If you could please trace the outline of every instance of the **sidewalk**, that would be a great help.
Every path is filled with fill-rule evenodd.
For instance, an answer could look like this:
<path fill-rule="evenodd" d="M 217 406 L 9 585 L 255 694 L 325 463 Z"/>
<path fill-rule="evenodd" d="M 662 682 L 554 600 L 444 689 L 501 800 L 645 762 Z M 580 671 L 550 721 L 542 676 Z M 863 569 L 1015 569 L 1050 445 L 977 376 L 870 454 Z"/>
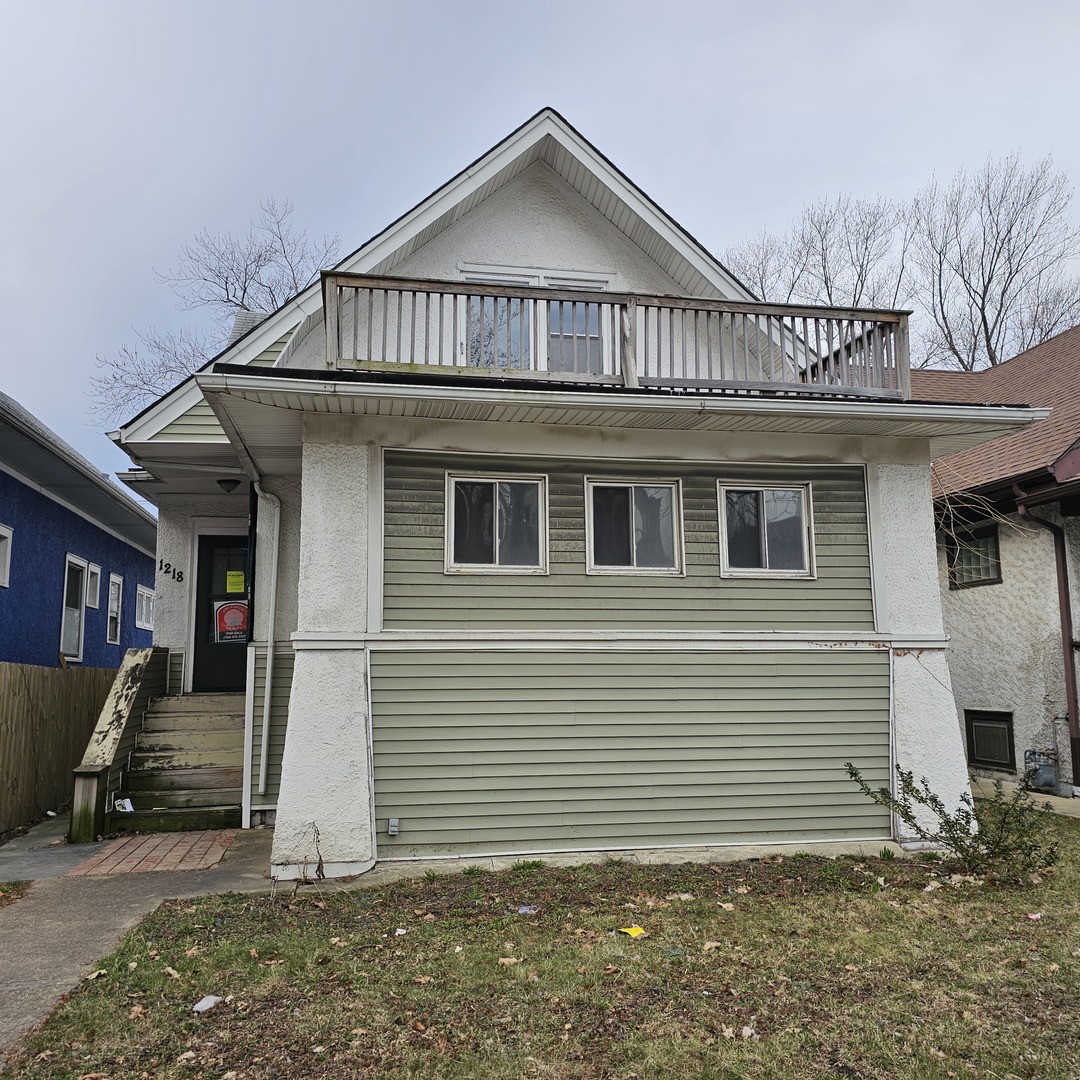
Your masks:
<path fill-rule="evenodd" d="M 30 1028 L 45 1019 L 62 995 L 71 991 L 104 955 L 115 949 L 121 938 L 164 900 L 230 892 L 264 893 L 273 886 L 268 876 L 272 830 L 255 830 L 147 835 L 72 847 L 63 842 L 67 827 L 66 817 L 45 822 L 0 848 L 0 881 L 33 881 L 27 895 L 0 910 L 0 954 L 4 976 L 0 983 L 0 1073 L 3 1065 L 3 1049 Z"/>

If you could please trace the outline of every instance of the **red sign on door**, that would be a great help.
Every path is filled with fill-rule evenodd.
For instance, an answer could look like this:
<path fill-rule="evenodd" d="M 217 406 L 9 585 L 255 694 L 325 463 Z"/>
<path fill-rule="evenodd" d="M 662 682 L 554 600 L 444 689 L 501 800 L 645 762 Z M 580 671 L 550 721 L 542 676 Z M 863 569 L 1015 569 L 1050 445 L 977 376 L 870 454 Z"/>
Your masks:
<path fill-rule="evenodd" d="M 214 601 L 213 643 L 246 642 L 248 637 L 248 607 L 246 601 Z"/>

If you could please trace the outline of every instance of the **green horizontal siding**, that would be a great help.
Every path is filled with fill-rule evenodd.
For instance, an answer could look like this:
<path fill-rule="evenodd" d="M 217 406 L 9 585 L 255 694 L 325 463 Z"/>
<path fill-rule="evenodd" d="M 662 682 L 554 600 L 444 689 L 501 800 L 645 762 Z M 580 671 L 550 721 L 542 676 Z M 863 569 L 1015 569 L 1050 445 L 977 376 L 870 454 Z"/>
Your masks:
<path fill-rule="evenodd" d="M 263 703 L 265 699 L 266 652 L 264 648 L 257 649 L 253 698 L 253 735 L 251 751 L 251 804 L 254 809 L 277 804 L 293 672 L 294 656 L 292 650 L 279 645 L 275 653 L 269 737 L 269 751 L 266 794 L 258 793 L 259 771 L 262 743 Z"/>
<path fill-rule="evenodd" d="M 874 629 L 864 479 L 862 469 L 847 467 L 666 468 L 621 466 L 610 471 L 586 464 L 529 460 L 498 461 L 388 454 L 385 474 L 384 625 L 391 629 L 564 629 L 767 630 L 825 631 Z M 546 473 L 548 477 L 549 569 L 548 575 L 448 574 L 444 572 L 445 472 L 454 471 Z M 658 480 L 682 479 L 686 576 L 586 575 L 584 476 L 608 474 Z M 817 579 L 723 579 L 720 575 L 717 479 L 747 482 L 812 482 Z"/>
<path fill-rule="evenodd" d="M 853 759 L 872 785 L 889 783 L 889 656 L 880 652 L 675 653 L 484 651 L 372 653 L 372 711 L 376 813 L 380 857 L 739 842 L 770 842 L 888 836 L 889 816 L 859 793 L 842 768 Z M 388 837 L 385 820 L 400 818 L 400 835 Z"/>

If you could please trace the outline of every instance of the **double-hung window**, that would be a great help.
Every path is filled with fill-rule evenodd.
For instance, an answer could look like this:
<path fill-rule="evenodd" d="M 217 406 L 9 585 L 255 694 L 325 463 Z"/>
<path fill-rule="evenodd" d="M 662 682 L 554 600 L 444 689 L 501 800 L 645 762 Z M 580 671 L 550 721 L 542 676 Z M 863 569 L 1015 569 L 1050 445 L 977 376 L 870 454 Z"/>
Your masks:
<path fill-rule="evenodd" d="M 682 574 L 681 506 L 680 486 L 677 481 L 662 483 L 586 478 L 588 573 Z"/>
<path fill-rule="evenodd" d="M 135 619 L 135 628 L 152 631 L 154 624 L 154 607 L 155 595 L 154 591 L 142 585 L 137 585 Z"/>
<path fill-rule="evenodd" d="M 119 644 L 121 633 L 121 610 L 123 579 L 118 575 L 110 573 L 109 584 L 107 622 L 107 644 Z"/>
<path fill-rule="evenodd" d="M 546 479 L 540 476 L 494 475 L 469 475 L 447 473 L 446 572 L 547 573 Z"/>
<path fill-rule="evenodd" d="M 788 486 L 728 484 L 719 483 L 721 570 L 723 576 L 734 577 L 743 576 L 814 577 L 809 484 Z"/>
<path fill-rule="evenodd" d="M 70 554 L 66 557 L 63 586 L 63 600 L 60 650 L 63 659 L 80 663 L 82 659 L 85 623 L 86 581 L 88 563 L 84 560 Z"/>

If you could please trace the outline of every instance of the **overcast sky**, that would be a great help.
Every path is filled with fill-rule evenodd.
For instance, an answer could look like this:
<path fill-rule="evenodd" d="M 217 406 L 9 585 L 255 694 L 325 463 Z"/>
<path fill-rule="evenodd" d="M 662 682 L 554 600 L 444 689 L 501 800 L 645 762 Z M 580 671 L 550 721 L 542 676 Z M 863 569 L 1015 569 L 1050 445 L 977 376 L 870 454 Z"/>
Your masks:
<path fill-rule="evenodd" d="M 908 197 L 933 173 L 948 179 L 962 165 L 1018 150 L 1028 163 L 1048 153 L 1079 183 L 1080 5 L 1073 0 L 895 2 L 827 0 L 788 2 L 497 2 L 321 0 L 52 0 L 47 4 L 0 0 L 0 386 L 105 471 L 129 463 L 88 420 L 87 391 L 96 356 L 114 355 L 136 328 L 179 329 L 207 316 L 176 310 L 175 298 L 154 276 L 174 265 L 180 245 L 202 229 L 242 231 L 268 194 L 293 199 L 296 223 L 314 233 L 337 233 L 348 252 L 411 207 L 545 105 L 553 106 L 710 250 L 719 251 L 764 227 L 782 231 L 805 203 L 837 192 Z"/>

